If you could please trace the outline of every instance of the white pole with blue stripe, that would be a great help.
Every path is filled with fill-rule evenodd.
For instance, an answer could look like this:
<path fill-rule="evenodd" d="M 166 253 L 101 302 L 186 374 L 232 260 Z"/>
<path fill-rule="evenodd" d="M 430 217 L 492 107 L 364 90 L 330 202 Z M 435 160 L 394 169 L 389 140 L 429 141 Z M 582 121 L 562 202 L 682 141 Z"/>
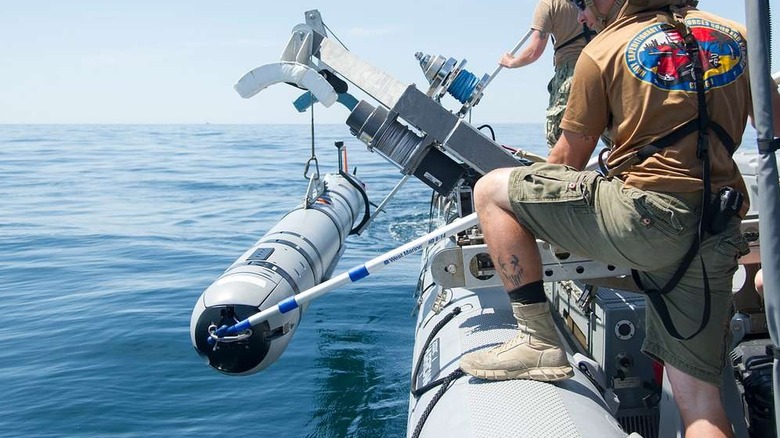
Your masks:
<path fill-rule="evenodd" d="M 274 306 L 259 312 L 232 326 L 222 326 L 215 333 L 217 337 L 239 333 L 244 331 L 274 316 L 291 311 L 338 287 L 349 283 L 353 283 L 405 257 L 444 239 L 448 238 L 466 229 L 478 224 L 479 220 L 475 212 L 465 217 L 460 218 L 450 223 L 399 247 L 383 254 L 363 264 L 359 265 L 320 284 L 280 302 Z"/>

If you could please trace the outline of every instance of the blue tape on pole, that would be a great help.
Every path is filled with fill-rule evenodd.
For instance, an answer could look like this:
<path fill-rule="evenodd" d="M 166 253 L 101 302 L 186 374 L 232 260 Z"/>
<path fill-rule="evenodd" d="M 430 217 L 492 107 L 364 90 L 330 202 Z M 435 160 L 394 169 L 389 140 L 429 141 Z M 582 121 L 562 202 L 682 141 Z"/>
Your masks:
<path fill-rule="evenodd" d="M 365 265 L 361 265 L 352 269 L 348 272 L 349 277 L 352 282 L 355 282 L 363 278 L 368 277 L 369 273 Z"/>
<path fill-rule="evenodd" d="M 233 326 L 228 329 L 228 334 L 234 334 L 239 333 L 248 329 L 252 327 L 249 321 L 245 319 L 245 320 L 242 321 Z"/>
<path fill-rule="evenodd" d="M 349 93 L 339 93 L 337 101 L 350 110 L 353 110 L 358 103 L 357 99 Z"/>
<path fill-rule="evenodd" d="M 278 304 L 278 309 L 279 309 L 281 313 L 286 313 L 295 309 L 299 306 L 297 302 L 293 296 L 282 301 Z"/>

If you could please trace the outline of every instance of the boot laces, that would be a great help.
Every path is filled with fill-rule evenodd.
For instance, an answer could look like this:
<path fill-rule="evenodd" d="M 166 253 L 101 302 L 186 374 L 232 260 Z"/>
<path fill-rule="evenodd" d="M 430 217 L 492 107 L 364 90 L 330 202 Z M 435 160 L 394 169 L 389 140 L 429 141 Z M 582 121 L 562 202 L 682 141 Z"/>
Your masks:
<path fill-rule="evenodd" d="M 501 351 L 506 350 L 513 348 L 519 344 L 530 343 L 530 337 L 526 332 L 520 331 L 517 335 L 500 345 L 493 347 L 489 352 L 498 353 Z"/>

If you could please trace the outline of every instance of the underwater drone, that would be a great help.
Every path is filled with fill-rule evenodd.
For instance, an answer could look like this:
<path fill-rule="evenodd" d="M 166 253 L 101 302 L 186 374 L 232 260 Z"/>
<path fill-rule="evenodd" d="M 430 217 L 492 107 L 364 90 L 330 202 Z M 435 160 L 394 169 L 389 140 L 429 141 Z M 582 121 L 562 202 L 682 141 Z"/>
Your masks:
<path fill-rule="evenodd" d="M 190 325 L 191 340 L 198 353 L 206 359 L 211 367 L 226 374 L 251 374 L 264 369 L 276 361 L 287 347 L 307 306 L 303 305 L 234 334 L 224 336 L 216 333 L 220 327 L 231 326 L 260 311 L 274 306 L 318 284 L 329 277 L 345 248 L 344 242 L 356 222 L 364 213 L 367 201 L 363 195 L 362 184 L 352 175 L 329 175 L 324 176 L 321 192 L 291 211 L 239 258 L 205 290 L 195 304 Z"/>

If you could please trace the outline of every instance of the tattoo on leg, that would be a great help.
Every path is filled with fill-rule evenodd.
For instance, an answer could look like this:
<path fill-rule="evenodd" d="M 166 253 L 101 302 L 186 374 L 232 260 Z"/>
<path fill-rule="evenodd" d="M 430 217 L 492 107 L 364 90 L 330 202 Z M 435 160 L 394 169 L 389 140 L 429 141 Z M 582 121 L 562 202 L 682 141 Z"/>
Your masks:
<path fill-rule="evenodd" d="M 522 283 L 524 272 L 522 267 L 520 266 L 518 257 L 515 255 L 511 255 L 510 259 L 507 261 L 500 258 L 498 259 L 500 270 L 500 275 L 509 282 L 516 287 L 519 287 Z"/>

